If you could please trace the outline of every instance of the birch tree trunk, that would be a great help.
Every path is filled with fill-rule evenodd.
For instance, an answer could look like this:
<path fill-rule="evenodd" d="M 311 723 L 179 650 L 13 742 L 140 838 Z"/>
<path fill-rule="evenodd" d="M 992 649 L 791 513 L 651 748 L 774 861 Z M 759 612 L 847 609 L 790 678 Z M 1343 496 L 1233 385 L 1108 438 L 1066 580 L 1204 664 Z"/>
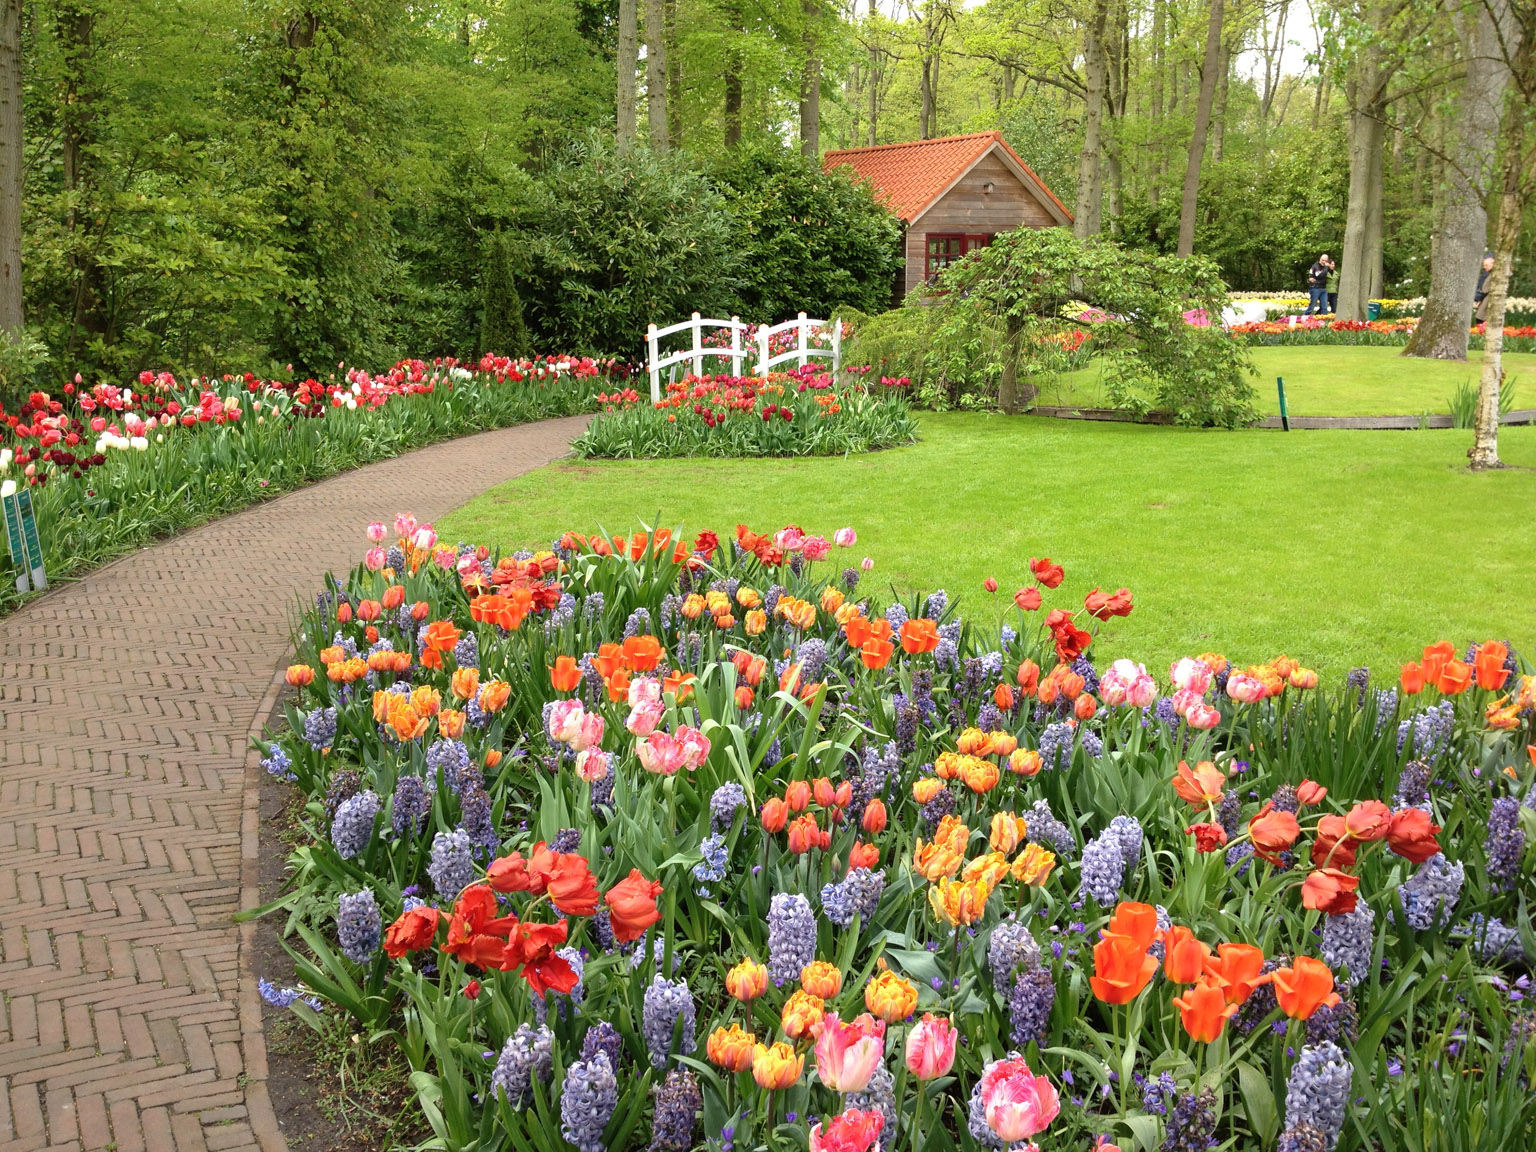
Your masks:
<path fill-rule="evenodd" d="M 1489 231 L 1485 202 L 1495 165 L 1500 116 L 1508 73 L 1500 42 L 1500 26 L 1509 24 L 1507 0 L 1489 0 L 1475 9 L 1475 23 L 1469 38 L 1465 80 L 1458 109 L 1456 140 L 1446 174 L 1432 246 L 1430 290 L 1418 325 L 1412 334 L 1402 355 L 1462 361 L 1466 360 L 1474 305 L 1473 297 Z"/>
<path fill-rule="evenodd" d="M 636 72 L 638 64 L 638 0 L 618 0 L 618 30 L 616 60 L 617 85 L 616 104 L 616 141 L 618 152 L 625 153 L 632 149 L 636 136 Z"/>
<path fill-rule="evenodd" d="M 645 0 L 644 29 L 646 49 L 646 95 L 650 146 L 657 151 L 666 151 L 670 144 L 667 98 L 667 71 L 664 0 Z"/>
<path fill-rule="evenodd" d="M 21 217 L 23 190 L 23 68 L 21 0 L 0 0 L 0 331 L 19 334 L 24 321 L 21 251 Z"/>
<path fill-rule="evenodd" d="M 1210 11 L 1194 125 L 1186 165 L 1176 255 L 1187 256 L 1193 253 L 1200 173 L 1205 151 L 1221 56 L 1221 41 L 1224 0 L 1211 0 Z"/>
<path fill-rule="evenodd" d="M 1098 235 L 1102 228 L 1102 126 L 1107 80 L 1107 63 L 1104 41 L 1108 12 L 1108 0 L 1095 0 L 1084 31 L 1086 103 L 1084 121 L 1084 139 L 1080 156 L 1074 234 L 1080 238 Z"/>

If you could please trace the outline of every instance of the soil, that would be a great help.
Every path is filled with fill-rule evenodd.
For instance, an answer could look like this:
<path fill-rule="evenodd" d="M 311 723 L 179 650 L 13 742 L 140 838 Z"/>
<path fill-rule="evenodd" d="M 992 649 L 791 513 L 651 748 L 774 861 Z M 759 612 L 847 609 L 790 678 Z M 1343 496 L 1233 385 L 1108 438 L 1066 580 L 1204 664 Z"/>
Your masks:
<path fill-rule="evenodd" d="M 432 1135 L 417 1109 L 409 1081 L 410 1068 L 401 1051 L 388 1039 L 368 1046 L 334 1007 L 324 1010 L 325 1031 L 317 1031 L 293 1012 L 263 1004 L 263 1023 L 268 1053 L 268 1091 L 280 1127 L 292 1152 L 385 1152 L 414 1146 Z M 303 836 L 298 824 L 305 798 L 292 786 L 264 776 L 260 798 L 261 902 L 268 903 L 283 895 L 287 855 Z M 294 984 L 294 964 L 279 939 L 287 914 L 281 909 L 256 922 L 254 972 L 282 988 Z M 285 725 L 283 706 L 292 691 L 287 689 L 266 723 L 270 732 Z"/>

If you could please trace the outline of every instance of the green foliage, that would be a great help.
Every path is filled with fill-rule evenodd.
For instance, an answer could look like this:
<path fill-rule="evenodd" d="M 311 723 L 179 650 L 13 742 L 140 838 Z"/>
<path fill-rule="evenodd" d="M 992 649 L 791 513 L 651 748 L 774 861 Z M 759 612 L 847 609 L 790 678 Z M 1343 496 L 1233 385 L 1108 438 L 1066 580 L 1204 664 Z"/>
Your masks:
<path fill-rule="evenodd" d="M 511 244 L 504 233 L 498 232 L 488 238 L 482 270 L 482 314 L 479 349 L 483 353 L 525 359 L 531 352 L 531 343 L 523 314 L 523 306 L 513 278 L 514 257 Z"/>
<path fill-rule="evenodd" d="M 49 351 L 46 345 L 30 331 L 15 333 L 0 331 L 0 410 L 15 412 L 25 397 L 33 388 L 40 370 L 49 362 Z"/>
<path fill-rule="evenodd" d="M 1454 428 L 1469 429 L 1474 427 L 1480 392 L 1480 384 L 1469 379 L 1461 382 L 1448 400 Z M 1514 379 L 1506 375 L 1501 381 L 1498 408 L 1501 419 L 1514 408 Z"/>
<path fill-rule="evenodd" d="M 824 173 L 820 166 L 779 146 L 763 146 L 733 154 L 713 167 L 712 178 L 724 195 L 744 257 L 738 270 L 738 313 L 760 323 L 775 323 L 804 313 L 828 319 L 851 308 L 866 312 L 884 311 L 890 304 L 893 286 L 901 268 L 900 225 L 863 185 L 856 184 L 843 172 Z"/>
<path fill-rule="evenodd" d="M 547 178 L 549 196 L 533 242 L 527 304 L 541 346 L 576 351 L 639 351 L 648 323 L 668 324 L 693 312 L 716 313 L 731 308 L 741 261 L 724 200 L 680 153 L 658 153 L 642 148 L 620 157 L 609 140 L 594 133 L 573 148 Z"/>
<path fill-rule="evenodd" d="M 1246 350 L 1217 326 L 1198 327 L 1185 321 L 1184 314 L 1195 309 L 1217 318 L 1229 300 L 1215 263 L 1201 257 L 1182 259 L 1126 249 L 1104 239 L 1081 241 L 1061 229 L 1021 229 L 1005 234 L 942 273 L 930 306 L 940 317 L 934 340 L 947 347 L 969 349 L 999 338 L 999 403 L 1006 411 L 1033 398 L 1040 381 L 1064 369 L 1060 344 L 1063 310 L 1073 299 L 1086 299 L 1100 314 L 1093 326 L 1093 344 L 1110 357 L 1106 385 L 1117 406 L 1168 409 L 1181 424 L 1234 427 L 1255 419 Z"/>

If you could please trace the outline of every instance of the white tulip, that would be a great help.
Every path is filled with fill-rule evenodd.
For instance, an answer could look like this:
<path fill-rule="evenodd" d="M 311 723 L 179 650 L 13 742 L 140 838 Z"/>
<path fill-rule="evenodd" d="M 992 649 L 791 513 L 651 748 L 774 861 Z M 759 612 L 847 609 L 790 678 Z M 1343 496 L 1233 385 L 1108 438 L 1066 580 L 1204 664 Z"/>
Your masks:
<path fill-rule="evenodd" d="M 0 483 L 0 498 L 7 498 L 15 494 L 17 490 L 16 481 L 8 479 Z"/>
<path fill-rule="evenodd" d="M 148 439 L 143 436 L 134 436 L 129 441 L 129 445 L 134 449 L 138 451 L 146 451 L 149 445 Z"/>

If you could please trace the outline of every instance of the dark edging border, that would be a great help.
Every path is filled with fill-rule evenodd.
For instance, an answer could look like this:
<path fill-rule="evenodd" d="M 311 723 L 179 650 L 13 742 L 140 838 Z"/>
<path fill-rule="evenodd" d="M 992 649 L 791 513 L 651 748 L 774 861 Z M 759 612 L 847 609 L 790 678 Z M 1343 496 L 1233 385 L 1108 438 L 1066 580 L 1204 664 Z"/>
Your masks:
<path fill-rule="evenodd" d="M 1450 414 L 1426 414 L 1419 416 L 1290 416 L 1290 427 L 1297 430 L 1322 429 L 1379 430 L 1448 429 L 1454 427 L 1453 418 Z M 1123 409 L 1052 406 L 1037 406 L 1027 410 L 1026 414 L 1050 418 L 1109 422 L 1121 422 L 1168 426 L 1174 424 L 1172 414 L 1164 411 L 1152 411 L 1140 417 Z M 1511 410 L 1501 418 L 1501 425 L 1536 425 L 1536 409 Z M 1283 427 L 1280 416 L 1266 416 L 1253 427 L 1278 429 Z"/>

